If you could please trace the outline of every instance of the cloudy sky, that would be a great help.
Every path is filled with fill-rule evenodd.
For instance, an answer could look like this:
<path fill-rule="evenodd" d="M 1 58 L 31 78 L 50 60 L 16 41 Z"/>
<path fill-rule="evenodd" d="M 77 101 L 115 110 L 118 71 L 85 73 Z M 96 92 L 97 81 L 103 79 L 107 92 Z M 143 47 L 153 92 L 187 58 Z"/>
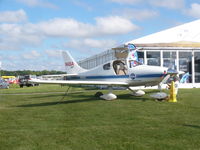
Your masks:
<path fill-rule="evenodd" d="M 200 18 L 200 0 L 100 0 L 102 1 L 96 0 L 0 0 L 0 60 L 2 63 L 2 69 L 11 70 L 24 70 L 28 69 L 33 70 L 41 70 L 45 69 L 50 70 L 64 70 L 63 60 L 60 54 L 60 50 L 69 50 L 76 60 L 80 60 L 92 55 L 99 53 L 108 49 L 122 44 L 128 41 L 156 32 L 185 23 L 196 20 Z"/>

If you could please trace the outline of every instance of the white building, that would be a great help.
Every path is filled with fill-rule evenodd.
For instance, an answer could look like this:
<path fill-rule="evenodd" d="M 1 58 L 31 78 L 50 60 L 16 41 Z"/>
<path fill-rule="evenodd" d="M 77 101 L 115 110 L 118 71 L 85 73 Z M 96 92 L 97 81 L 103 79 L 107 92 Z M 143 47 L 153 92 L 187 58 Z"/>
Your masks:
<path fill-rule="evenodd" d="M 139 52 L 139 56 L 140 60 L 145 64 L 150 65 L 163 66 L 168 67 L 172 69 L 176 69 L 178 71 L 183 71 L 189 74 L 189 78 L 186 82 L 188 83 L 181 86 L 194 87 L 200 87 L 200 19 L 192 22 L 188 23 L 175 27 L 156 33 L 137 39 L 130 41 L 126 42 L 125 45 L 129 43 L 135 44 L 138 48 L 142 48 L 141 52 Z M 123 59 L 126 57 L 126 53 L 121 53 L 124 49 L 124 45 L 106 51 L 102 53 L 88 58 L 79 62 L 81 66 L 88 69 L 97 66 L 110 60 L 119 59 Z"/>

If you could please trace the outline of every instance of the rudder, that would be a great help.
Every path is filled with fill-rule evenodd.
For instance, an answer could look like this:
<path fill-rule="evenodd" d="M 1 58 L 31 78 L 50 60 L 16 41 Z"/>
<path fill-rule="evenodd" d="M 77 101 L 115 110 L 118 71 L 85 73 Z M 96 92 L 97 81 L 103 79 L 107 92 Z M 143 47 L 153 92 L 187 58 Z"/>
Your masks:
<path fill-rule="evenodd" d="M 75 60 L 73 58 L 68 51 L 63 51 L 62 53 L 64 61 L 64 63 L 67 74 L 76 74 L 86 71 L 86 70 L 79 66 Z"/>

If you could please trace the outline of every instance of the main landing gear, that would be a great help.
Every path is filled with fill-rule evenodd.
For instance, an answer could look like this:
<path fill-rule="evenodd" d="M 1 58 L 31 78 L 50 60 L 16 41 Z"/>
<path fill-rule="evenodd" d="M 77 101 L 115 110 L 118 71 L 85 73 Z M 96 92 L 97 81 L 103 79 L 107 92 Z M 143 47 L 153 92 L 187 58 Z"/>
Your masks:
<path fill-rule="evenodd" d="M 117 96 L 116 95 L 112 93 L 112 89 L 113 91 L 112 87 L 109 87 L 109 92 L 106 94 L 101 93 L 103 92 L 97 92 L 95 95 L 95 97 L 100 97 L 101 99 L 108 100 L 113 100 L 117 99 Z M 145 95 L 145 92 L 141 90 L 136 90 L 135 92 L 135 89 L 133 89 L 130 87 L 127 88 L 132 92 L 131 95 L 136 96 L 141 96 Z"/>
<path fill-rule="evenodd" d="M 113 100 L 117 99 L 117 96 L 116 95 L 112 93 L 112 89 L 113 91 L 112 87 L 109 87 L 109 92 L 106 94 L 101 93 L 103 92 L 98 92 L 94 95 L 97 97 L 99 97 L 105 100 Z"/>

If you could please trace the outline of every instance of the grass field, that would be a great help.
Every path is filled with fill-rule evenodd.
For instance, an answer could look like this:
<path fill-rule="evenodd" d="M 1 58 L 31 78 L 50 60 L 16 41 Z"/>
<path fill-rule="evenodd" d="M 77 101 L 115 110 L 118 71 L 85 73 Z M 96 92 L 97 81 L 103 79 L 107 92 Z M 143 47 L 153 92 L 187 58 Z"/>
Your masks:
<path fill-rule="evenodd" d="M 196 150 L 200 149 L 200 89 L 195 89 L 179 90 L 178 103 L 158 102 L 153 100 L 149 96 L 153 91 L 149 90 L 145 96 L 137 98 L 129 95 L 129 91 L 113 91 L 118 95 L 118 99 L 114 101 L 104 101 L 94 97 L 96 90 L 87 91 L 80 88 L 73 88 L 69 91 L 69 95 L 63 98 L 64 93 L 67 88 L 53 85 L 44 85 L 39 87 L 19 88 L 14 88 L 6 90 L 0 90 L 0 150 L 131 150 L 135 149 L 142 150 L 150 149 L 155 150 Z M 13 95 L 18 93 L 22 93 L 22 95 Z M 46 92 L 55 92 L 53 93 L 44 93 Z M 62 93 L 55 93 L 57 92 L 64 92 Z M 30 94 L 25 95 L 26 92 Z"/>

